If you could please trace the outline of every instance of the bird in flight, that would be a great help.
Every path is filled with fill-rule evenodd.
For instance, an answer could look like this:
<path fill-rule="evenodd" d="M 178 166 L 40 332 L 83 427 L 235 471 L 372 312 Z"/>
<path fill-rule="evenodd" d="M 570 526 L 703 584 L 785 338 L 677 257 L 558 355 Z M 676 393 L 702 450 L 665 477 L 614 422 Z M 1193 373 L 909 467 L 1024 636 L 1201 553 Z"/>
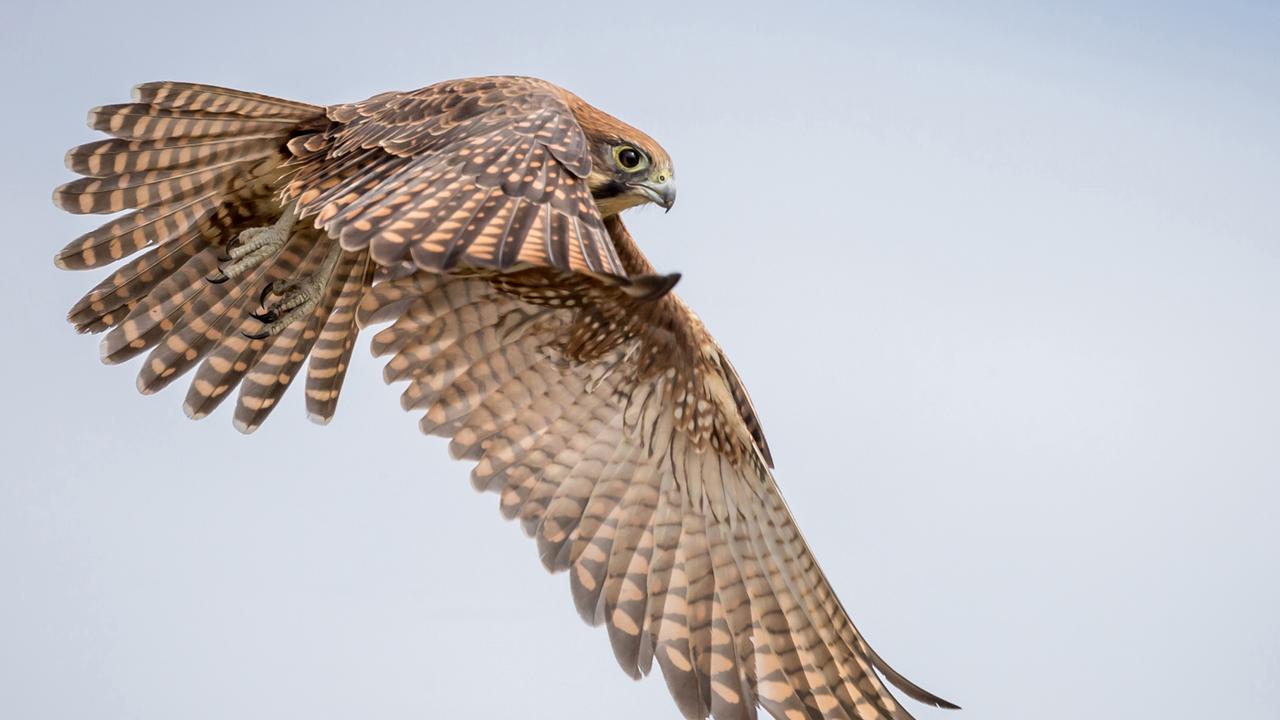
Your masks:
<path fill-rule="evenodd" d="M 657 273 L 619 218 L 630 207 L 651 203 L 669 209 L 676 198 L 672 160 L 656 141 L 552 83 L 521 76 L 446 81 L 412 92 L 387 92 L 360 102 L 324 107 L 206 85 L 157 81 L 136 87 L 134 102 L 93 109 L 89 125 L 112 137 L 71 149 L 66 164 L 82 177 L 56 189 L 53 201 L 70 213 L 125 213 L 68 244 L 54 260 L 65 269 L 99 268 L 131 257 L 73 306 L 68 319 L 81 332 L 104 332 L 100 356 L 113 365 L 145 353 L 137 384 L 151 394 L 194 369 L 183 408 L 193 419 L 208 415 L 238 387 L 233 423 L 244 433 L 259 428 L 306 363 L 305 403 L 308 416 L 321 423 L 332 419 L 358 332 L 387 323 L 371 340 L 374 353 L 386 356 L 385 380 L 407 382 L 401 405 L 422 414 L 421 430 L 448 438 L 452 456 L 474 462 L 473 486 L 498 493 L 503 516 L 519 519 L 549 571 L 567 571 L 576 608 L 587 622 L 605 626 L 618 664 L 633 678 L 649 674 L 655 661 L 685 718 L 755 719 L 759 706 L 776 718 L 910 719 L 884 681 L 927 705 L 956 707 L 908 681 L 884 662 L 857 631 L 792 519 L 772 475 L 772 458 L 754 408 L 738 375 L 698 318 L 672 291 L 680 275 Z"/>

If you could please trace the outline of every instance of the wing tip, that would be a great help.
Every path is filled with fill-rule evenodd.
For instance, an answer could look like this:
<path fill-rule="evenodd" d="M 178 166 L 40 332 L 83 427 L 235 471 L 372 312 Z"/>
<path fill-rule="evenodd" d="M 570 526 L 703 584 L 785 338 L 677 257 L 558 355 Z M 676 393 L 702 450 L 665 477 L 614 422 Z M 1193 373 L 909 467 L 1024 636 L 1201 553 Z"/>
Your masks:
<path fill-rule="evenodd" d="M 900 691 L 917 702 L 942 709 L 955 710 L 961 710 L 961 706 L 944 699 L 922 688 L 909 680 L 883 660 L 874 649 L 868 647 L 869 655 L 872 664 L 879 673 Z"/>
<path fill-rule="evenodd" d="M 620 285 L 622 290 L 629 296 L 640 302 L 651 302 L 659 300 L 669 294 L 682 278 L 682 274 L 678 272 L 673 272 L 668 274 L 653 274 L 639 275 L 628 278 L 621 279 Z"/>

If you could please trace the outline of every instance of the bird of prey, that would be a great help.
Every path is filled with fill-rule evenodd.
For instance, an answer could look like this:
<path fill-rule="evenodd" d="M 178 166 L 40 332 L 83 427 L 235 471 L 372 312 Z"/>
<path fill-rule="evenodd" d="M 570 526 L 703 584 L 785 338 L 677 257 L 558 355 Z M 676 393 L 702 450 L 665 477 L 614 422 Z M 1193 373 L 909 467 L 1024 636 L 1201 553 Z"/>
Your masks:
<path fill-rule="evenodd" d="M 82 177 L 55 190 L 55 204 L 71 213 L 126 213 L 73 241 L 55 257 L 63 269 L 98 268 L 134 255 L 73 306 L 68 319 L 82 332 L 103 332 L 102 360 L 116 364 L 146 352 L 137 387 L 151 394 L 194 368 L 184 407 L 190 417 L 203 418 L 239 386 L 233 421 L 245 433 L 259 427 L 306 363 L 305 404 L 310 418 L 324 423 L 333 416 L 358 331 L 390 322 L 371 339 L 374 353 L 387 356 L 386 381 L 407 381 L 401 404 L 422 413 L 421 430 L 448 438 L 451 455 L 474 462 L 473 485 L 498 494 L 503 515 L 519 519 L 549 571 L 568 571 L 574 603 L 585 621 L 605 626 L 619 666 L 636 679 L 658 666 L 681 713 L 688 718 L 754 719 L 760 706 L 775 718 L 910 718 L 883 682 L 928 705 L 956 707 L 906 680 L 883 661 L 857 631 L 796 527 L 772 475 L 772 459 L 755 410 L 735 370 L 698 318 L 671 290 L 680 276 L 655 272 L 618 215 L 645 202 L 670 208 L 675 198 L 672 160 L 656 141 L 553 84 L 533 78 L 489 77 L 442 82 L 413 92 L 387 92 L 360 102 L 324 107 L 207 85 L 161 82 L 139 85 L 133 102 L 93 109 L 88 123 L 112 137 L 70 150 L 66 164 Z"/>

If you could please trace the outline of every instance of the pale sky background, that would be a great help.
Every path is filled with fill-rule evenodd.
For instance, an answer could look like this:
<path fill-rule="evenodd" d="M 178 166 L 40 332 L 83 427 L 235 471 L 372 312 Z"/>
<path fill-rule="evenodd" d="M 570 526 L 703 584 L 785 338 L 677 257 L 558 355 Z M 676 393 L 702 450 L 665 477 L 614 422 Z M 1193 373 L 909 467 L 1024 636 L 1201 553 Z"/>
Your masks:
<path fill-rule="evenodd" d="M 200 424 L 181 415 L 182 382 L 153 399 L 136 394 L 130 368 L 101 367 L 94 338 L 75 336 L 63 313 L 102 273 L 57 272 L 52 253 L 101 219 L 65 216 L 49 203 L 66 148 L 95 138 L 83 123 L 89 106 L 126 101 L 132 84 L 155 79 L 196 80 L 328 104 L 466 75 L 518 72 L 553 79 L 657 137 L 676 159 L 681 199 L 672 213 L 635 212 L 631 226 L 659 268 L 684 272 L 679 291 L 720 338 L 754 395 L 792 508 L 853 617 L 890 664 L 967 710 L 955 714 L 907 703 L 920 720 L 1007 720 L 1097 717 L 1280 719 L 1280 6 L 1276 3 L 1073 3 L 1056 10 L 1024 3 L 777 4 L 486 2 L 482 3 L 50 2 L 1 9 L 0 215 L 5 217 L 3 478 L 0 482 L 0 717 L 20 719 L 677 718 L 660 677 L 634 683 L 617 670 L 605 634 L 580 623 L 562 576 L 546 576 L 518 525 L 502 522 L 493 496 L 477 496 L 439 440 L 422 438 L 362 346 L 335 423 L 323 429 L 306 421 L 297 389 L 256 436 L 235 433 L 226 408 Z"/>

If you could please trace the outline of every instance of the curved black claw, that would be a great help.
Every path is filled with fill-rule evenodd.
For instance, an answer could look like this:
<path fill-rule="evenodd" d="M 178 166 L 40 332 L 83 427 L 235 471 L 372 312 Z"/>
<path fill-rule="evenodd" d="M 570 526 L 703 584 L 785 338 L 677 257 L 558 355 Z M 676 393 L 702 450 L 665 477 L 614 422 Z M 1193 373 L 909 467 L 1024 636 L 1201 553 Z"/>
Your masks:
<path fill-rule="evenodd" d="M 231 278 L 228 276 L 219 269 L 216 275 L 209 275 L 205 277 L 206 282 L 213 284 L 222 284 L 228 281 Z"/>
<path fill-rule="evenodd" d="M 278 319 L 278 315 L 274 309 L 268 309 L 261 313 L 250 313 L 250 316 L 264 324 L 269 324 L 276 321 Z"/>
<path fill-rule="evenodd" d="M 247 338 L 253 340 L 260 340 L 265 339 L 271 335 L 265 328 L 257 333 L 250 333 L 242 331 L 242 335 Z"/>
<path fill-rule="evenodd" d="M 264 287 L 259 296 L 259 304 L 265 306 L 267 297 L 272 293 L 274 282 L 268 282 Z"/>

